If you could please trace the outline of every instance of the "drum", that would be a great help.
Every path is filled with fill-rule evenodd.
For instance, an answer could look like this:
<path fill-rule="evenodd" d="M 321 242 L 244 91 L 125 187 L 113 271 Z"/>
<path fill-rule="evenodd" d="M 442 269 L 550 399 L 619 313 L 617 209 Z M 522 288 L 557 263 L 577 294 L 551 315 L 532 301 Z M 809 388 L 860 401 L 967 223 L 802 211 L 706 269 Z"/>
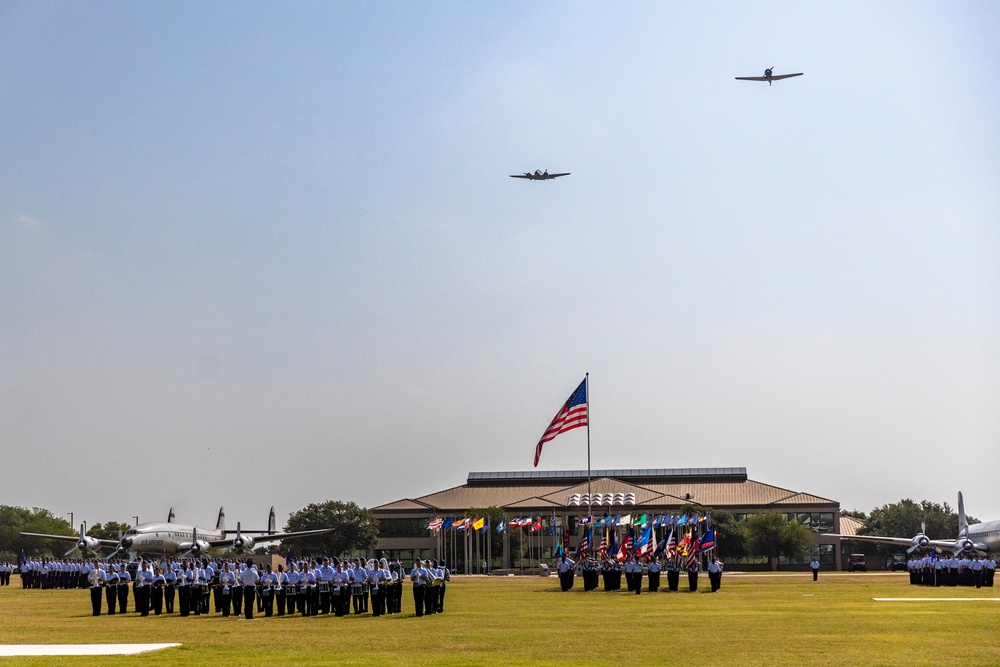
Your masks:
<path fill-rule="evenodd" d="M 363 594 L 363 587 L 360 583 L 358 584 L 353 584 L 351 587 L 351 591 L 352 595 L 357 595 L 359 596 Z"/>

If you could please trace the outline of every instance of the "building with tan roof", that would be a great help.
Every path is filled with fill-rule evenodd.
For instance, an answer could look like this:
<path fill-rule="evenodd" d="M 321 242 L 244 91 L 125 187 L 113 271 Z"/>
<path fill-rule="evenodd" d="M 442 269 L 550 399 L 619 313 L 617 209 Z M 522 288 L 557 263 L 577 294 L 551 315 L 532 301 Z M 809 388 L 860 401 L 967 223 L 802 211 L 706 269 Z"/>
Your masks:
<path fill-rule="evenodd" d="M 500 508 L 508 519 L 529 516 L 545 518 L 547 527 L 554 516 L 556 530 L 536 538 L 537 546 L 528 565 L 551 561 L 558 535 L 568 526 L 571 535 L 579 535 L 579 519 L 588 516 L 588 500 L 595 516 L 633 514 L 664 515 L 677 514 L 685 504 L 729 511 L 739 521 L 753 513 L 777 510 L 807 526 L 813 534 L 816 551 L 825 569 L 841 569 L 841 560 L 836 538 L 823 538 L 822 533 L 841 533 L 838 501 L 750 480 L 744 467 L 728 468 L 636 469 L 593 470 L 588 483 L 587 471 L 470 472 L 465 484 L 416 498 L 405 498 L 372 509 L 381 526 L 377 553 L 410 561 L 417 558 L 446 558 L 456 571 L 478 571 L 483 551 L 470 552 L 467 546 L 456 551 L 453 538 L 450 546 L 445 531 L 430 532 L 427 524 L 437 518 L 463 518 L 470 509 Z M 524 562 L 511 562 L 506 548 L 503 554 L 492 553 L 490 567 L 507 569 L 525 566 Z M 736 562 L 726 567 L 738 570 Z"/>

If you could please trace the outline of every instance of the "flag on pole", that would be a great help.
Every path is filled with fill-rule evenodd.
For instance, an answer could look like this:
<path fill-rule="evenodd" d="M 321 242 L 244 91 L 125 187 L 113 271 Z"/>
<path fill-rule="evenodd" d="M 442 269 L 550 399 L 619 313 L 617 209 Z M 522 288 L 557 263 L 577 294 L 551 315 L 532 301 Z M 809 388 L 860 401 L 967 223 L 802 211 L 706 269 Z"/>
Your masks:
<path fill-rule="evenodd" d="M 635 551 L 639 556 L 646 557 L 651 553 L 654 547 L 653 543 L 652 526 L 647 526 L 642 532 L 635 545 Z"/>
<path fill-rule="evenodd" d="M 443 522 L 441 528 L 446 530 L 448 529 L 452 529 L 453 527 L 453 519 L 449 518 L 447 518 L 443 520 Z"/>
<path fill-rule="evenodd" d="M 673 529 L 671 529 L 669 536 L 666 543 L 666 552 L 669 557 L 676 557 L 677 553 L 677 545 Z"/>
<path fill-rule="evenodd" d="M 578 559 L 586 557 L 588 553 L 589 549 L 590 542 L 589 529 L 582 532 L 580 541 L 577 552 L 577 557 Z"/>
<path fill-rule="evenodd" d="M 708 530 L 702 537 L 700 543 L 700 549 L 703 553 L 716 547 L 715 537 L 716 535 L 715 527 L 711 526 Z"/>
<path fill-rule="evenodd" d="M 560 434 L 565 432 L 588 424 L 587 379 L 585 378 L 561 408 L 548 427 L 537 445 L 534 460 L 534 468 L 538 465 L 543 445 L 552 440 Z"/>
<path fill-rule="evenodd" d="M 695 564 L 698 558 L 699 550 L 699 538 L 694 538 L 689 548 L 689 551 L 687 559 L 686 566 L 688 569 L 692 568 Z"/>
<path fill-rule="evenodd" d="M 477 531 L 482 530 L 485 526 L 485 518 L 476 518 L 472 523 L 472 528 Z"/>
<path fill-rule="evenodd" d="M 429 530 L 434 531 L 441 529 L 444 522 L 443 518 L 435 518 L 429 522 L 428 527 Z"/>
<path fill-rule="evenodd" d="M 542 529 L 542 517 L 538 517 L 538 518 L 533 524 L 531 527 L 531 531 L 534 532 Z"/>
<path fill-rule="evenodd" d="M 502 533 L 504 532 L 506 528 L 506 524 L 504 520 L 502 520 L 497 524 L 496 529 L 497 533 Z"/>
<path fill-rule="evenodd" d="M 606 558 L 608 554 L 607 546 L 608 546 L 607 536 L 606 533 L 602 536 L 600 543 L 598 553 L 601 558 Z"/>

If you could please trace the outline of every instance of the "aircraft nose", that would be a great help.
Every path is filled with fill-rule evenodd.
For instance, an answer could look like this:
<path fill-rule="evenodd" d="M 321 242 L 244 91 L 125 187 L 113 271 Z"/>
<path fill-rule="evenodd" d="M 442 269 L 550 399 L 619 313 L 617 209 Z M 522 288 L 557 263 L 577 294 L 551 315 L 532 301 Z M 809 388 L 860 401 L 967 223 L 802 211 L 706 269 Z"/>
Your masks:
<path fill-rule="evenodd" d="M 127 549 L 132 546 L 133 541 L 131 537 L 123 537 L 120 542 L 120 547 Z"/>

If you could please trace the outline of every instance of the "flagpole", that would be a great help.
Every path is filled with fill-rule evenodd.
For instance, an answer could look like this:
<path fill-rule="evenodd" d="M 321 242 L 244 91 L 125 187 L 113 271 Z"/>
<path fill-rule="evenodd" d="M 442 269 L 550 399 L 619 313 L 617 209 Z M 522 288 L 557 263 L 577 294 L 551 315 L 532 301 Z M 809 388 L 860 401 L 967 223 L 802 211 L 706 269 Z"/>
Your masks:
<path fill-rule="evenodd" d="M 588 506 L 588 512 L 589 516 L 593 516 L 592 507 L 591 484 L 591 456 L 590 433 L 590 409 L 589 371 L 585 375 L 585 379 L 587 394 L 587 462 L 588 473 L 587 484 Z"/>

